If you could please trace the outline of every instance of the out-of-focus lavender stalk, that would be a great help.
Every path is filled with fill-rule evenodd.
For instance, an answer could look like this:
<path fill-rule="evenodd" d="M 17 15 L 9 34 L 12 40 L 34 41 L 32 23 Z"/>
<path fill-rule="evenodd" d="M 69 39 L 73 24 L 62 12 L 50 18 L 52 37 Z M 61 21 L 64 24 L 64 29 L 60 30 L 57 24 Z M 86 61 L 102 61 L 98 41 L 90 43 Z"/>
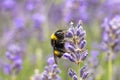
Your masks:
<path fill-rule="evenodd" d="M 76 73 L 72 70 L 70 69 L 68 72 L 71 78 L 72 76 L 73 80 L 81 80 L 87 78 L 89 73 L 87 72 L 87 68 L 85 65 L 83 69 L 82 67 L 80 71 L 79 72 L 80 67 L 80 63 L 82 63 L 86 58 L 88 54 L 87 50 L 86 49 L 86 42 L 85 37 L 86 33 L 83 29 L 81 22 L 80 20 L 76 27 L 74 27 L 72 22 L 70 23 L 70 27 L 67 31 L 65 37 L 66 42 L 65 43 L 65 47 L 67 52 L 65 53 L 64 53 L 63 57 L 71 61 L 72 62 L 73 62 L 78 65 L 78 72 L 76 76 Z"/>
<path fill-rule="evenodd" d="M 106 18 L 102 26 L 102 31 L 103 29 L 102 34 L 102 44 L 104 44 L 104 50 L 108 55 L 108 72 L 109 70 L 108 75 L 108 80 L 112 80 L 112 62 L 114 55 L 118 55 L 116 54 L 120 52 L 120 16 L 118 15 L 117 14 L 114 18 L 110 19 Z"/>
<path fill-rule="evenodd" d="M 88 67 L 89 65 L 88 69 L 91 74 L 90 78 L 89 76 L 88 79 L 85 80 L 101 80 L 102 72 L 103 71 L 99 68 L 97 67 L 101 65 L 99 65 L 100 62 L 98 58 L 99 54 L 100 53 L 96 50 L 92 50 L 91 53 L 91 57 L 90 55 L 88 59 L 87 57 L 87 61 L 86 59 L 87 63 Z"/>
<path fill-rule="evenodd" d="M 22 68 L 22 63 L 21 52 L 22 52 L 20 47 L 17 45 L 13 44 L 8 47 L 8 51 L 6 52 L 6 56 L 8 60 L 10 63 L 7 63 L 4 68 L 4 73 L 9 74 L 7 75 L 11 75 L 12 80 L 16 80 L 16 76 L 20 71 Z"/>
<path fill-rule="evenodd" d="M 110 53 L 108 61 L 108 72 L 109 70 L 108 75 L 108 79 L 111 80 L 112 80 L 112 58 L 111 54 L 113 53 Z"/>
<path fill-rule="evenodd" d="M 60 76 L 57 74 L 60 74 L 60 71 L 57 65 L 57 63 L 56 65 L 53 57 L 49 57 L 51 58 L 48 58 L 47 63 L 47 67 L 46 65 L 45 69 L 42 74 L 41 80 L 61 80 Z"/>
<path fill-rule="evenodd" d="M 56 65 L 53 57 L 49 57 L 51 58 L 48 58 L 47 63 L 47 67 L 46 65 L 44 70 L 40 75 L 38 71 L 39 70 L 35 70 L 35 74 L 31 77 L 31 80 L 61 80 L 60 76 L 57 74 L 60 74 L 60 71 L 57 65 L 57 63 Z"/>
<path fill-rule="evenodd" d="M 87 9 L 86 2 L 83 0 L 65 0 L 64 3 L 65 1 L 64 5 L 65 4 L 63 11 L 64 21 L 67 22 L 74 21 L 74 23 L 76 23 L 80 20 L 82 20 L 84 22 L 88 23 L 89 17 L 88 12 L 87 14 Z"/>

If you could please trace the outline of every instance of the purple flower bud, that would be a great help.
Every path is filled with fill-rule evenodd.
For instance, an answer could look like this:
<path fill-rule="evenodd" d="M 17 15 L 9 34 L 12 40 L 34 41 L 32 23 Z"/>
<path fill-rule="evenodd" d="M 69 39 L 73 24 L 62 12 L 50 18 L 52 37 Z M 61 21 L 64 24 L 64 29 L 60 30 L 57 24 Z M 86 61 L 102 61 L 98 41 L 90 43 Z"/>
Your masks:
<path fill-rule="evenodd" d="M 87 68 L 86 64 L 85 66 L 83 66 L 80 70 L 80 77 L 82 77 L 84 73 Z"/>
<path fill-rule="evenodd" d="M 63 56 L 64 58 L 68 59 L 71 55 L 68 53 L 64 53 Z"/>
<path fill-rule="evenodd" d="M 12 54 L 16 54 L 16 55 L 21 51 L 20 47 L 14 44 L 13 44 L 8 47 L 8 51 L 12 53 Z"/>
<path fill-rule="evenodd" d="M 87 44 L 86 40 L 82 40 L 80 43 L 79 47 L 81 48 L 79 49 L 82 49 L 86 47 L 86 42 Z"/>
<path fill-rule="evenodd" d="M 68 73 L 70 77 L 72 77 L 77 74 L 70 68 L 69 67 Z"/>
<path fill-rule="evenodd" d="M 71 31 L 67 31 L 67 34 L 66 32 L 65 37 L 73 37 L 73 32 Z"/>
<path fill-rule="evenodd" d="M 55 68 L 58 68 L 58 66 L 59 65 L 55 64 L 54 63 L 53 68 L 57 69 Z"/>
<path fill-rule="evenodd" d="M 75 62 L 75 59 L 72 57 L 71 57 L 68 59 L 72 62 Z"/>
<path fill-rule="evenodd" d="M 47 59 L 47 64 L 49 65 L 53 65 L 55 62 L 53 57 L 51 57 Z"/>
<path fill-rule="evenodd" d="M 86 31 L 82 31 L 78 36 L 81 38 L 85 36 L 86 35 Z"/>
<path fill-rule="evenodd" d="M 103 37 L 103 41 L 106 42 L 109 40 L 109 36 L 107 35 L 109 35 L 107 31 L 106 33 L 105 30 L 102 35 Z"/>
<path fill-rule="evenodd" d="M 70 52 L 74 52 L 75 50 L 74 44 L 72 44 L 68 42 L 66 42 L 65 45 L 66 50 L 69 50 Z"/>
<path fill-rule="evenodd" d="M 32 2 L 27 2 L 26 5 L 26 10 L 31 11 L 33 11 L 35 7 L 35 4 Z"/>
<path fill-rule="evenodd" d="M 76 28 L 76 34 L 77 32 L 80 33 L 83 31 L 82 22 L 81 20 L 80 20 L 77 25 Z M 79 35 L 79 34 L 78 33 L 78 35 Z"/>
<path fill-rule="evenodd" d="M 61 72 L 60 71 L 58 67 L 56 63 L 55 65 L 54 59 L 55 58 L 51 57 L 50 58 L 49 57 L 47 61 L 48 65 L 46 66 L 45 67 L 44 72 L 42 74 L 41 80 L 61 80 L 61 78 L 57 75 Z"/>
<path fill-rule="evenodd" d="M 47 66 L 45 66 L 44 70 L 48 72 L 49 71 L 49 67 Z"/>
<path fill-rule="evenodd" d="M 82 52 L 81 59 L 83 62 L 86 58 L 88 54 L 88 52 L 86 50 L 83 54 Z"/>
<path fill-rule="evenodd" d="M 61 80 L 60 76 L 57 75 L 55 79 L 56 80 Z"/>
<path fill-rule="evenodd" d="M 15 56 L 11 53 L 10 52 L 6 52 L 6 57 L 11 60 L 13 60 Z"/>
<path fill-rule="evenodd" d="M 77 75 L 74 75 L 73 78 L 73 80 L 78 80 L 78 79 Z"/>
<path fill-rule="evenodd" d="M 77 36 L 81 36 L 82 28 L 81 27 L 76 30 L 76 34 Z"/>
<path fill-rule="evenodd" d="M 56 74 L 59 74 L 61 71 L 57 68 L 55 71 Z"/>
<path fill-rule="evenodd" d="M 99 52 L 97 51 L 91 51 L 91 55 L 94 59 L 95 58 L 99 55 Z"/>
<path fill-rule="evenodd" d="M 4 69 L 4 73 L 7 74 L 11 74 L 11 69 L 12 71 L 11 65 L 7 64 L 8 65 L 5 65 Z"/>
<path fill-rule="evenodd" d="M 66 34 L 66 37 L 73 37 L 74 35 L 74 33 L 73 24 L 70 24 L 70 28 L 68 30 Z"/>
<path fill-rule="evenodd" d="M 15 3 L 17 3 L 13 0 L 4 0 L 2 4 L 3 8 L 8 10 L 12 10 L 11 9 L 15 8 Z"/>
<path fill-rule="evenodd" d="M 14 19 L 13 22 L 16 28 L 19 29 L 23 28 L 25 25 L 25 23 L 24 18 L 20 17 L 18 17 Z"/>
<path fill-rule="evenodd" d="M 64 52 L 63 57 L 73 62 L 75 62 L 75 60 L 69 53 L 65 53 Z"/>
<path fill-rule="evenodd" d="M 68 47 L 69 51 L 74 52 L 75 50 L 76 49 L 72 46 L 70 46 Z"/>
<path fill-rule="evenodd" d="M 115 53 L 119 53 L 120 49 L 120 41 L 115 47 L 113 50 Z"/>
<path fill-rule="evenodd" d="M 89 73 L 88 72 L 84 72 L 82 78 L 85 79 L 87 78 Z"/>
<path fill-rule="evenodd" d="M 22 58 L 21 60 L 20 56 L 16 56 L 14 59 L 14 64 L 21 65 L 22 65 Z"/>

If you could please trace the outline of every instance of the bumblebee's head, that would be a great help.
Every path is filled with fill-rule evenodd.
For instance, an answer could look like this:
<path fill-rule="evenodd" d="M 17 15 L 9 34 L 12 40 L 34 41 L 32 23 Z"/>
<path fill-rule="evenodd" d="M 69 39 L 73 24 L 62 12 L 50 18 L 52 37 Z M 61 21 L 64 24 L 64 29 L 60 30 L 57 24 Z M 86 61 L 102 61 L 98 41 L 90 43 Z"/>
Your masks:
<path fill-rule="evenodd" d="M 59 30 L 55 32 L 55 36 L 59 39 L 64 39 L 64 30 Z"/>
<path fill-rule="evenodd" d="M 60 40 L 64 39 L 64 35 L 65 31 L 63 30 L 58 30 L 53 34 L 51 35 L 51 39 L 56 40 Z"/>

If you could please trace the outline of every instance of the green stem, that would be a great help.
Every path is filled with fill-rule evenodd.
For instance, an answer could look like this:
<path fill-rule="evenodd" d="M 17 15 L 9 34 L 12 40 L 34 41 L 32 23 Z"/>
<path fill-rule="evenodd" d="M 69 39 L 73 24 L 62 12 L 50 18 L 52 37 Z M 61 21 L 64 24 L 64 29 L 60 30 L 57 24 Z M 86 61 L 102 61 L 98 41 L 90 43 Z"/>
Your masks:
<path fill-rule="evenodd" d="M 11 78 L 11 80 L 16 80 L 16 76 L 14 75 L 12 75 Z"/>
<path fill-rule="evenodd" d="M 77 76 L 78 76 L 78 80 L 82 80 L 82 78 L 80 76 L 80 62 L 78 65 Z"/>
<path fill-rule="evenodd" d="M 108 80 L 112 80 L 112 53 L 110 53 L 108 59 Z"/>

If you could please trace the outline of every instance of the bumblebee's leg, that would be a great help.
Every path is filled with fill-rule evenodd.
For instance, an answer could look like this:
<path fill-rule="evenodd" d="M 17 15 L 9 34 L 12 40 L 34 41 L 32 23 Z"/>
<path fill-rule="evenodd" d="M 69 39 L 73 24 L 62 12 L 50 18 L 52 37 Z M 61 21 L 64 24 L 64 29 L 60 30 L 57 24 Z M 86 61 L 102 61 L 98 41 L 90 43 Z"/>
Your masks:
<path fill-rule="evenodd" d="M 54 53 L 54 60 L 56 64 L 58 64 L 57 59 L 57 57 Z"/>

